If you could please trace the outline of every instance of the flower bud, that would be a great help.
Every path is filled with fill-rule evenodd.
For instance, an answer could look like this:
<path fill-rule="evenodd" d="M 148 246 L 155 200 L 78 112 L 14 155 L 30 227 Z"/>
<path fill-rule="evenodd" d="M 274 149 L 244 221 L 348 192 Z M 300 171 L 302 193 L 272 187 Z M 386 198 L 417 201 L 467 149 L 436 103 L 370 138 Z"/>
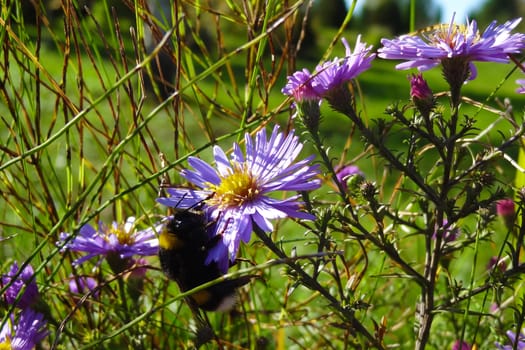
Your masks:
<path fill-rule="evenodd" d="M 347 191 L 349 182 L 353 182 L 354 177 L 357 177 L 364 178 L 364 174 L 363 173 L 359 168 L 358 166 L 349 164 L 349 165 L 340 166 L 335 169 L 337 179 L 342 186 L 345 191 L 346 189 Z"/>
<path fill-rule="evenodd" d="M 487 270 L 490 271 L 497 269 L 502 273 L 506 271 L 507 267 L 507 266 L 506 262 L 502 259 L 498 259 L 498 257 L 496 256 L 494 256 L 490 258 L 488 263 L 487 266 Z"/>
<path fill-rule="evenodd" d="M 321 116 L 319 102 L 319 100 L 307 99 L 305 100 L 296 102 L 296 104 L 298 115 L 305 127 L 312 133 L 316 133 L 318 132 Z"/>
<path fill-rule="evenodd" d="M 501 217 L 506 227 L 510 230 L 513 228 L 514 224 L 515 212 L 515 207 L 514 202 L 511 198 L 502 199 L 497 201 L 496 206 L 496 211 L 498 216 Z"/>
<path fill-rule="evenodd" d="M 411 85 L 410 94 L 412 100 L 416 107 L 423 116 L 428 116 L 430 112 L 435 106 L 435 100 L 432 92 L 426 81 L 423 78 L 422 74 L 414 74 L 408 77 Z"/>
<path fill-rule="evenodd" d="M 465 341 L 456 340 L 453 344 L 451 349 L 454 350 L 471 350 L 472 348 L 470 344 Z"/>

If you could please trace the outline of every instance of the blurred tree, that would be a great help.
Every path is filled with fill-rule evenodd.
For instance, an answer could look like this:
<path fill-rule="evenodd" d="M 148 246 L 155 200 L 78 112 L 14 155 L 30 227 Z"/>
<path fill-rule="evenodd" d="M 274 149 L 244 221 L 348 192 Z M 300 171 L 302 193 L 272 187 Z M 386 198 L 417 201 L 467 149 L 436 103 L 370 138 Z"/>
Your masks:
<path fill-rule="evenodd" d="M 346 16 L 347 8 L 344 0 L 317 0 L 314 6 L 314 16 L 319 19 L 319 24 L 325 26 L 338 28 L 342 24 Z"/>
<path fill-rule="evenodd" d="M 496 20 L 501 23 L 524 14 L 525 12 L 525 0 L 485 0 L 477 8 L 469 13 L 469 18 L 474 19 L 479 23 L 480 28 L 483 28 L 490 24 L 492 21 Z M 523 32 L 525 29 L 525 24 L 522 22 L 516 30 Z"/>
<path fill-rule="evenodd" d="M 378 26 L 384 28 L 389 34 L 398 35 L 409 31 L 410 13 L 410 0 L 367 0 L 361 12 L 357 14 L 357 19 L 356 24 L 358 28 L 363 31 L 372 26 Z M 421 28 L 433 24 L 438 23 L 440 18 L 441 12 L 439 7 L 431 0 L 427 1 L 416 1 L 416 15 L 415 24 L 416 28 Z"/>

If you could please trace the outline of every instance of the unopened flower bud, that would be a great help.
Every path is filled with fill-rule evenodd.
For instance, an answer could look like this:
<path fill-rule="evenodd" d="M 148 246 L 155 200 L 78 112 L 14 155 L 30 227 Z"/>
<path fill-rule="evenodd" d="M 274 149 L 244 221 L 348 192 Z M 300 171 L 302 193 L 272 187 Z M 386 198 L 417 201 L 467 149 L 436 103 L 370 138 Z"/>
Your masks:
<path fill-rule="evenodd" d="M 488 263 L 487 266 L 487 270 L 492 271 L 496 269 L 499 269 L 500 272 L 505 272 L 507 268 L 507 266 L 506 262 L 502 259 L 498 259 L 498 257 L 494 256 L 490 258 Z"/>
<path fill-rule="evenodd" d="M 349 164 L 349 165 L 340 166 L 335 169 L 336 175 L 339 182 L 342 186 L 345 191 L 346 189 L 347 191 L 349 182 L 353 182 L 354 177 L 357 177 L 364 178 L 364 174 L 363 173 L 359 168 L 358 166 Z"/>
<path fill-rule="evenodd" d="M 470 344 L 465 341 L 456 340 L 453 344 L 452 346 L 452 350 L 471 350 L 472 348 Z"/>
<path fill-rule="evenodd" d="M 433 94 L 430 88 L 427 83 L 423 78 L 422 74 L 414 74 L 409 77 L 411 87 L 410 91 L 410 95 L 414 104 L 419 111 L 423 116 L 428 116 L 430 112 L 435 106 L 435 102 Z"/>
<path fill-rule="evenodd" d="M 515 211 L 515 206 L 513 200 L 509 198 L 505 199 L 497 200 L 496 206 L 497 216 L 501 217 L 507 229 L 511 230 L 514 225 Z"/>
<path fill-rule="evenodd" d="M 320 111 L 319 100 L 306 99 L 306 100 L 296 102 L 297 112 L 298 110 L 298 115 L 303 123 L 307 130 L 313 133 L 317 133 L 318 131 L 321 115 Z"/>

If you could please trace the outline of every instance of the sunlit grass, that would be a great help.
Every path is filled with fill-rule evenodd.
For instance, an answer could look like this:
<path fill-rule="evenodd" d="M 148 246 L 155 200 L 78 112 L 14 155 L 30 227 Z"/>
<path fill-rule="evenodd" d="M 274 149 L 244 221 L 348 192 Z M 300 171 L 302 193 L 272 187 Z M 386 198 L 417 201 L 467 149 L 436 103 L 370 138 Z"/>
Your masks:
<path fill-rule="evenodd" d="M 33 264 L 51 332 L 46 344 L 58 343 L 56 348 L 185 348 L 193 342 L 194 315 L 178 297 L 180 289 L 159 271 L 157 257 L 147 257 L 147 273 L 139 296 L 129 293 L 129 283 L 136 283 L 127 273 L 115 274 L 105 261 L 96 267 L 96 260 L 73 268 L 74 254 L 60 252 L 56 244 L 61 232 L 76 233 L 84 223 L 123 221 L 129 216 L 137 216 L 140 228 L 147 228 L 169 213 L 156 202 L 162 180 L 179 187 L 188 185 L 178 174 L 191 154 L 211 162 L 214 143 L 228 149 L 246 133 L 274 123 L 304 131 L 293 118 L 294 111 L 281 91 L 288 74 L 305 66 L 313 71 L 323 55 L 342 56 L 344 48 L 339 43 L 325 53 L 335 33 L 326 29 L 316 42 L 317 58 L 282 52 L 291 22 L 301 23 L 300 1 L 286 8 L 278 1 L 251 1 L 228 2 L 215 11 L 188 1 L 177 15 L 192 17 L 188 24 L 176 26 L 166 38 L 177 74 L 171 95 L 164 96 L 146 88 L 142 81 L 152 75 L 147 63 L 159 52 L 147 53 L 143 43 L 146 12 L 136 9 L 136 20 L 119 20 L 105 2 L 98 5 L 96 13 L 79 17 L 66 0 L 63 21 L 42 24 L 41 33 L 28 24 L 6 25 L 16 18 L 18 4 L 2 12 L 0 85 L 0 169 L 0 248 L 3 254 L 2 271 L 7 271 L 13 260 Z M 207 317 L 217 336 L 210 347 L 258 348 L 257 344 L 268 344 L 266 348 L 356 348 L 367 341 L 340 313 L 347 309 L 374 335 L 384 322 L 386 346 L 413 347 L 415 310 L 420 291 L 393 260 L 369 241 L 351 236 L 339 222 L 327 226 L 283 220 L 276 222 L 271 239 L 291 260 L 265 265 L 277 256 L 257 238 L 241 248 L 240 256 L 245 258 L 229 271 L 254 268 L 260 276 L 239 292 L 239 302 L 233 314 L 208 313 Z M 421 203 L 415 200 L 416 186 L 368 147 L 354 124 L 323 102 L 320 135 L 333 164 L 356 163 L 376 189 L 382 206 L 400 211 L 423 225 Z M 499 145 L 515 131 L 506 119 L 490 127 L 497 117 L 493 110 L 505 111 L 508 97 L 520 122 L 525 100 L 515 93 L 515 79 L 522 75 L 510 65 L 478 64 L 478 77 L 465 85 L 462 113 L 476 118 L 478 130 L 490 128 L 477 147 L 467 148 L 473 158 L 484 145 Z M 361 118 L 371 127 L 378 124 L 388 106 L 409 104 L 409 71 L 395 71 L 395 62 L 375 60 L 371 69 L 361 74 L 354 89 Z M 495 220 L 486 239 L 454 252 L 449 266 L 443 266 L 438 275 L 440 301 L 445 301 L 455 289 L 465 292 L 468 284 L 483 285 L 488 278 L 487 261 L 506 245 L 506 227 Z M 514 315 L 508 307 L 500 318 L 463 318 L 464 303 L 454 304 L 455 310 L 439 310 L 430 346 L 448 349 L 465 324 L 469 337 L 478 326 L 477 343 L 491 346 L 495 338 L 487 338 L 491 330 L 506 330 Z M 424 237 L 405 225 L 393 224 L 384 230 L 402 258 L 418 272 L 424 269 L 425 248 Z M 323 164 L 324 188 L 309 195 L 319 216 L 346 212 Z M 66 282 L 73 275 L 94 277 L 99 281 L 101 297 L 81 300 L 71 295 Z M 497 157 L 489 166 L 499 185 L 511 197 L 515 169 L 505 160 Z M 417 167 L 437 187 L 440 172 L 435 169 L 436 151 L 424 148 Z M 410 131 L 397 125 L 383 142 L 404 157 Z M 297 263 L 330 294 L 339 298 L 339 310 L 303 280 L 290 262 Z M 470 310 L 484 312 L 500 295 L 494 284 L 494 290 L 471 297 Z M 361 199 L 352 198 L 364 227 L 374 233 L 378 224 Z M 444 93 L 448 88 L 438 68 L 424 73 L 434 93 Z M 472 238 L 480 217 L 473 215 L 460 222 L 462 239 Z M 516 307 L 510 289 L 501 293 L 510 306 Z M 3 323 L 15 309 L 2 303 Z M 312 142 L 305 143 L 304 156 L 316 152 Z M 518 143 L 504 151 L 516 159 Z M 449 110 L 446 95 L 439 98 L 444 112 Z M 353 43 L 357 34 L 345 30 L 344 35 Z M 204 27 L 211 38 L 208 43 L 198 30 Z M 255 22 L 245 11 L 259 19 Z M 272 38 L 269 31 L 279 32 Z"/>

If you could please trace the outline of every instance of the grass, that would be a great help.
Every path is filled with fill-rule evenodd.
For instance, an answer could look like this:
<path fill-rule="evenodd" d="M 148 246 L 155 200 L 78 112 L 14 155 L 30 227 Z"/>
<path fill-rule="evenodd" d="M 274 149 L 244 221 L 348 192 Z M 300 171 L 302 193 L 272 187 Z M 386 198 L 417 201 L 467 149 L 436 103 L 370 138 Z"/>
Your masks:
<path fill-rule="evenodd" d="M 2 272 L 15 260 L 32 264 L 43 301 L 38 306 L 45 314 L 51 334 L 41 347 L 85 349 L 90 348 L 185 348 L 194 342 L 195 317 L 183 301 L 176 283 L 169 283 L 158 269 L 157 257 L 146 258 L 147 274 L 136 279 L 132 271 L 113 272 L 105 260 L 98 266 L 95 260 L 74 268 L 75 253 L 63 253 L 55 246 L 61 232 L 77 233 L 84 223 L 123 221 L 129 216 L 137 216 L 139 228 L 150 227 L 168 212 L 155 202 L 164 175 L 176 186 L 185 184 L 178 172 L 191 154 L 211 162 L 214 143 L 227 149 L 245 133 L 271 124 L 300 128 L 302 140 L 309 140 L 308 134 L 292 119 L 288 101 L 279 90 L 285 85 L 288 67 L 314 69 L 335 34 L 328 30 L 319 36 L 317 60 L 287 56 L 278 50 L 279 37 L 271 37 L 267 31 L 276 22 L 282 36 L 293 21 L 301 23 L 300 2 L 285 9 L 278 1 L 260 2 L 228 2 L 216 12 L 188 1 L 179 15 L 195 16 L 169 38 L 176 60 L 178 93 L 165 100 L 144 88 L 143 79 L 149 75 L 146 62 L 154 57 L 145 52 L 143 22 L 136 20 L 134 35 L 113 16 L 106 2 L 97 9 L 104 17 L 87 14 L 81 19 L 66 5 L 62 25 L 41 25 L 42 37 L 36 29 L 17 20 L 18 4 L 1 13 L 0 117 L 1 121 L 0 170 L 0 248 L 4 257 Z M 204 347 L 300 349 L 305 348 L 366 348 L 367 339 L 348 322 L 354 317 L 375 336 L 384 332 L 384 346 L 413 348 L 415 309 L 421 291 L 402 266 L 347 221 L 353 209 L 370 235 L 376 235 L 384 222 L 385 239 L 416 272 L 425 270 L 426 237 L 395 218 L 380 219 L 355 186 L 350 208 L 342 203 L 323 163 L 323 188 L 309 195 L 318 216 L 327 222 L 304 223 L 287 220 L 276 221 L 271 240 L 289 258 L 272 263 L 276 253 L 256 237 L 241 248 L 240 256 L 247 260 L 230 269 L 234 275 L 254 271 L 261 276 L 239 291 L 239 303 L 233 313 L 209 313 L 205 316 L 215 333 L 214 341 Z M 376 187 L 381 207 L 425 227 L 431 217 L 417 186 L 363 141 L 363 134 L 356 125 L 323 102 L 320 136 L 333 164 L 356 163 Z M 486 291 L 437 312 L 429 348 L 444 349 L 461 336 L 482 348 L 493 344 L 515 320 L 512 311 L 521 307 L 519 278 L 514 281 L 498 280 Z M 483 217 L 473 214 L 457 220 L 462 237 L 436 276 L 436 294 L 440 303 L 469 293 L 470 285 L 477 288 L 493 278 L 486 270 L 487 258 L 514 247 L 505 236 L 506 227 L 491 214 L 490 223 L 480 228 Z M 378 119 L 393 120 L 384 112 L 388 105 L 409 103 L 408 71 L 395 71 L 393 62 L 376 59 L 371 69 L 360 75 L 356 86 L 358 110 L 366 124 L 375 127 Z M 525 101 L 515 91 L 513 65 L 478 64 L 478 77 L 464 86 L 464 95 L 494 109 L 504 110 L 502 100 L 509 97 L 519 124 Z M 461 166 L 467 166 L 515 133 L 513 125 L 504 119 L 491 126 L 497 117 L 491 111 L 465 100 L 460 112 L 476 118 L 475 128 L 488 131 L 478 144 L 468 147 L 469 155 Z M 498 185 L 511 196 L 515 169 L 499 156 L 482 168 L 496 177 L 496 185 L 482 190 L 481 198 L 490 198 Z M 417 167 L 431 186 L 439 187 L 441 173 L 436 153 L 420 144 Z M 96 277 L 101 297 L 87 293 L 83 299 L 71 294 L 66 283 L 72 275 Z M 395 123 L 382 142 L 405 159 L 410 131 Z M 448 89 L 437 68 L 424 74 L 436 94 Z M 217 46 L 208 45 L 198 34 L 202 26 L 223 37 Z M 498 298 L 509 304 L 497 316 L 480 315 Z M 323 288 L 315 290 L 299 273 L 314 277 Z M 17 310 L 2 302 L 3 322 Z M 302 156 L 317 152 L 312 142 L 307 141 Z M 343 55 L 343 45 L 335 44 L 331 57 Z M 518 143 L 504 151 L 516 160 Z M 465 193 L 457 189 L 458 205 L 467 200 Z M 448 99 L 441 97 L 444 114 L 449 113 Z M 335 297 L 339 303 L 333 306 L 323 291 Z M 355 39 L 355 33 L 344 31 L 346 37 Z M 243 35 L 226 35 L 242 31 Z"/>

